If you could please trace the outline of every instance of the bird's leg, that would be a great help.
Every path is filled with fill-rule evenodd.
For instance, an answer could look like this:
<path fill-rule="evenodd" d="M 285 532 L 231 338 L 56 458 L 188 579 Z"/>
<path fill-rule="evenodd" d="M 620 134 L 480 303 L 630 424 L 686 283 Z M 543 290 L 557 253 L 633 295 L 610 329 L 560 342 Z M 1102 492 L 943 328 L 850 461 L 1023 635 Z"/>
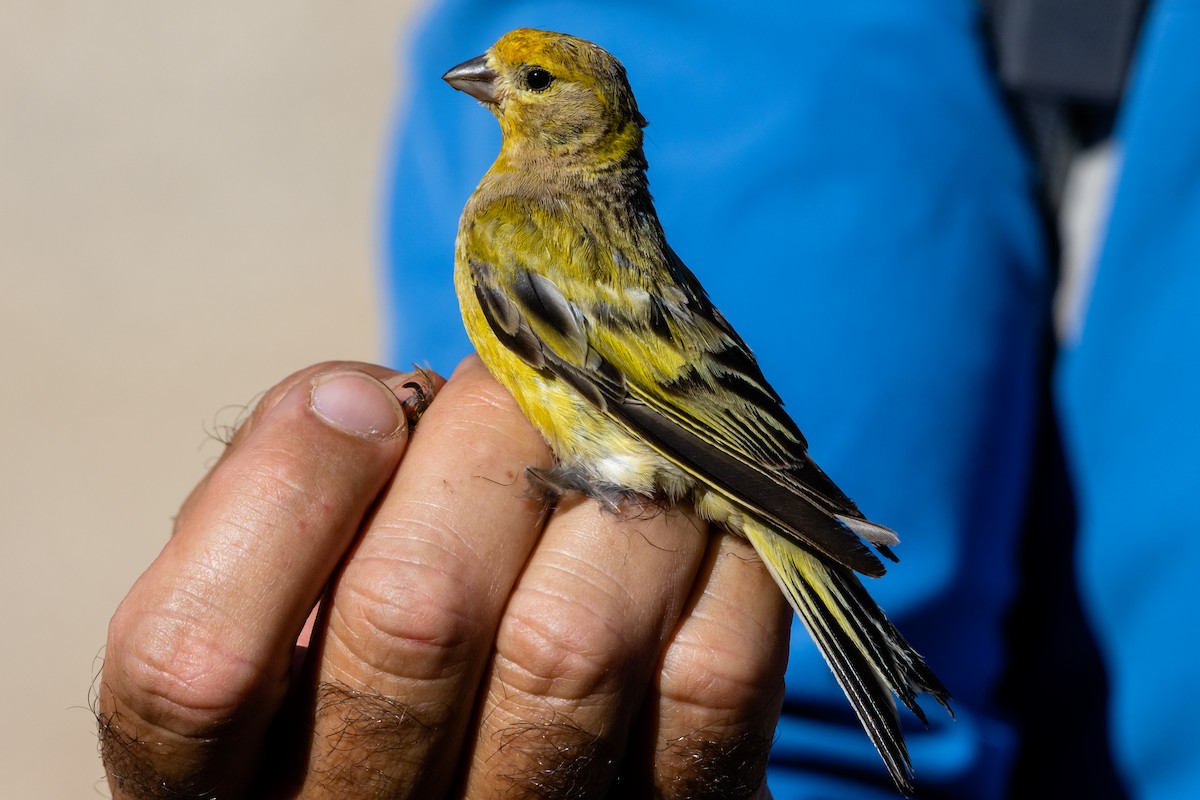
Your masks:
<path fill-rule="evenodd" d="M 528 495 L 545 502 L 557 502 L 566 492 L 575 491 L 596 500 L 604 510 L 623 519 L 645 518 L 656 515 L 663 510 L 663 503 L 658 500 L 613 483 L 595 480 L 582 470 L 558 464 L 550 468 L 527 467 L 526 471 L 529 483 Z"/>

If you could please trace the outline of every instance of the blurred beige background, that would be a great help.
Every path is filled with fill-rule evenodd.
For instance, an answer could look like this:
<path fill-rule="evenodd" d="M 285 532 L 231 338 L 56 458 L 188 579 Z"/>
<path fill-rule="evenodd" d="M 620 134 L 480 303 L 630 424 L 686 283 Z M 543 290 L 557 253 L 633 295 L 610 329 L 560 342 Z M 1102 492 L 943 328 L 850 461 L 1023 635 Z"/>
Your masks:
<path fill-rule="evenodd" d="M 292 370 L 328 357 L 375 359 L 381 350 L 375 284 L 382 163 L 399 81 L 399 44 L 415 0 L 352 3 L 111 0 L 0 0 L 0 362 L 3 372 L 0 430 L 0 594 L 5 621 L 0 666 L 6 720 L 0 727 L 0 794 L 15 798 L 81 798 L 105 796 L 89 701 L 111 611 L 167 537 L 175 507 L 220 450 L 208 431 L 235 420 L 237 409 Z"/>

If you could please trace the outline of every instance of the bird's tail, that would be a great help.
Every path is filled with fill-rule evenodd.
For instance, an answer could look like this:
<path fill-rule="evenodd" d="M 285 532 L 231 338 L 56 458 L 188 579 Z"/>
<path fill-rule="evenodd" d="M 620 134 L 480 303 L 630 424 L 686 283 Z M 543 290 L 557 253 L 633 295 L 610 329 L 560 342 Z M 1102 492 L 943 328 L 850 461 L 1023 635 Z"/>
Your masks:
<path fill-rule="evenodd" d="M 928 722 L 915 697 L 926 692 L 950 712 L 949 693 L 882 611 L 850 569 L 826 562 L 759 524 L 747 519 L 744 534 L 762 558 L 805 625 L 883 759 L 898 789 L 907 796 L 912 795 L 912 768 L 892 695 L 896 695 L 923 723 Z"/>

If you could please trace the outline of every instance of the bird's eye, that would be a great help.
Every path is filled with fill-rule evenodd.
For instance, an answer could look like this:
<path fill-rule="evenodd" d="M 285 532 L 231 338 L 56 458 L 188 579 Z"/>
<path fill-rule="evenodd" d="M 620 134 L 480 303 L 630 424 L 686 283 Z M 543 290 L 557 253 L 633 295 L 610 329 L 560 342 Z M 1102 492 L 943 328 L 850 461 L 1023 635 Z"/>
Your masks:
<path fill-rule="evenodd" d="M 525 73 L 524 82 L 529 89 L 536 92 L 540 92 L 545 90 L 550 86 L 554 79 L 553 75 L 548 71 L 543 68 L 534 66 Z"/>

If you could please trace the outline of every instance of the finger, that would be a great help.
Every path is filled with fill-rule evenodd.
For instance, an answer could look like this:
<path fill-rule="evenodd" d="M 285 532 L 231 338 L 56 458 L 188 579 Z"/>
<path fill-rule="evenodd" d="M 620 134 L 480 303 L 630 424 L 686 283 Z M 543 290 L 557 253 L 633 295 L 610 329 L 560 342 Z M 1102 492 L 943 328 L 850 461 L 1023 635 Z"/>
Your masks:
<path fill-rule="evenodd" d="M 255 767 L 264 731 L 286 691 L 289 664 L 298 632 L 368 508 L 400 458 L 408 437 L 398 399 L 391 389 L 362 371 L 338 369 L 299 377 L 271 403 L 210 476 L 203 491 L 192 498 L 187 515 L 162 552 L 131 590 L 111 620 L 101 690 L 102 744 L 114 797 L 154 795 L 165 790 L 237 797 Z"/>
<path fill-rule="evenodd" d="M 783 699 L 792 611 L 758 556 L 744 539 L 723 533 L 712 540 L 686 613 L 669 639 L 655 687 L 648 698 L 639 727 L 646 734 L 638 747 L 640 754 L 630 765 L 635 785 L 645 785 L 647 764 L 654 795 L 665 798 L 750 797 L 757 791 L 764 793 L 767 758 Z"/>
<path fill-rule="evenodd" d="M 289 391 L 298 385 L 309 382 L 317 375 L 340 370 L 354 370 L 363 372 L 387 383 L 408 404 L 416 393 L 404 385 L 411 381 L 430 384 L 428 394 L 434 394 L 446 382 L 438 374 L 417 367 L 412 373 L 403 373 L 405 380 L 391 380 L 398 375 L 396 371 L 378 365 L 349 361 L 328 361 L 311 366 L 293 373 L 266 392 L 259 400 L 252 411 L 238 424 L 213 468 L 201 480 L 185 500 L 175 520 L 175 530 L 183 524 L 195 501 L 204 491 L 213 470 L 220 465 L 255 428 Z"/>
<path fill-rule="evenodd" d="M 631 723 L 644 698 L 666 638 L 678 619 L 706 547 L 706 528 L 679 512 L 661 512 L 638 518 L 620 518 L 591 500 L 575 499 L 556 510 L 514 592 L 497 635 L 495 654 L 466 785 L 467 797 L 518 796 L 604 796 L 625 750 Z"/>
<path fill-rule="evenodd" d="M 525 496 L 524 469 L 531 464 L 547 465 L 551 458 L 543 441 L 519 412 L 510 395 L 491 378 L 476 358 L 463 362 L 423 417 L 393 483 L 338 578 L 330 598 L 327 624 L 317 657 L 316 717 L 312 737 L 309 774 L 300 794 L 301 798 L 358 796 L 439 797 L 452 779 L 502 609 L 544 522 L 544 505 Z"/>

